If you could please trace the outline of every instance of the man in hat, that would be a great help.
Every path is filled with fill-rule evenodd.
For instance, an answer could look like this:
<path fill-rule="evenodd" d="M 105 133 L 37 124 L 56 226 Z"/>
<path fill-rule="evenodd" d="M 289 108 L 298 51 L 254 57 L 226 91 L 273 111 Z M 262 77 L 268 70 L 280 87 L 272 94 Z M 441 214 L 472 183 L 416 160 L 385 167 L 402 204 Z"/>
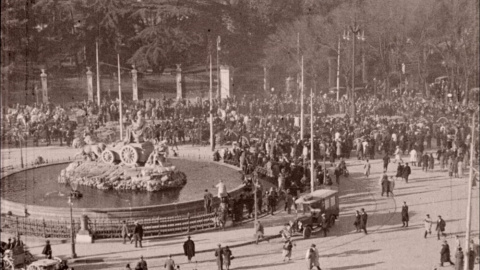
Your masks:
<path fill-rule="evenodd" d="M 175 263 L 173 259 L 172 260 L 172 255 L 168 255 L 168 259 L 166 260 L 164 264 L 164 268 L 166 268 L 166 270 L 175 270 Z"/>
<path fill-rule="evenodd" d="M 328 221 L 326 217 L 326 214 L 324 213 L 322 213 L 321 218 L 321 225 L 323 233 L 323 236 L 326 237 L 327 237 L 328 227 Z"/>
<path fill-rule="evenodd" d="M 319 254 L 315 244 L 311 244 L 311 246 L 307 251 L 306 255 L 307 267 L 308 270 L 312 270 L 310 269 L 315 266 L 318 269 L 316 270 L 321 270 L 319 262 Z"/>
<path fill-rule="evenodd" d="M 147 264 L 145 260 L 144 259 L 143 254 L 140 258 L 140 261 L 138 262 L 136 268 L 135 266 L 135 270 L 148 270 Z"/>
<path fill-rule="evenodd" d="M 368 216 L 364 209 L 365 208 L 361 208 L 361 212 L 360 225 L 360 229 L 364 231 L 365 234 L 367 234 L 367 228 L 366 230 L 367 224 Z"/>
<path fill-rule="evenodd" d="M 207 190 L 209 189 L 205 189 L 204 200 L 204 207 L 207 214 L 212 212 L 213 195 Z"/>
<path fill-rule="evenodd" d="M 195 256 L 195 245 L 193 241 L 192 241 L 190 236 L 189 235 L 187 241 L 185 241 L 183 247 L 185 256 L 187 256 L 188 260 L 188 262 L 191 262 L 191 258 Z"/>
<path fill-rule="evenodd" d="M 42 253 L 42 254 L 46 256 L 47 259 L 51 259 L 52 257 L 52 251 L 51 247 L 50 242 L 51 241 L 47 240 L 43 250 Z"/>
<path fill-rule="evenodd" d="M 451 261 L 450 256 L 450 251 L 448 243 L 446 240 L 444 240 L 442 246 L 442 248 L 440 252 L 441 256 L 441 259 L 440 266 L 443 267 L 443 263 L 445 262 L 449 262 L 452 265 L 456 265 Z"/>
<path fill-rule="evenodd" d="M 439 241 L 440 239 L 440 235 L 444 236 L 445 237 L 447 236 L 445 232 L 446 223 L 439 214 L 438 219 L 436 225 L 437 237 Z"/>
<path fill-rule="evenodd" d="M 134 222 L 135 226 L 134 231 L 134 236 L 135 248 L 137 248 L 137 242 L 139 243 L 139 247 L 142 248 L 143 231 L 143 227 L 137 221 Z"/>

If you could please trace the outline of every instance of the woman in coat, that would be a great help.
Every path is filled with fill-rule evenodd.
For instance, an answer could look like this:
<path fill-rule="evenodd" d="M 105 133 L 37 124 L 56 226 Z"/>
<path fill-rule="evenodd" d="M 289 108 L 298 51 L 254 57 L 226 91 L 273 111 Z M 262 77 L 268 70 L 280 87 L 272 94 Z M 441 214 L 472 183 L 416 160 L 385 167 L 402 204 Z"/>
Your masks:
<path fill-rule="evenodd" d="M 455 270 L 463 270 L 464 268 L 464 255 L 461 247 L 458 247 L 457 251 L 455 255 Z"/>
<path fill-rule="evenodd" d="M 402 163 L 400 162 L 397 167 L 397 169 L 396 173 L 395 178 L 399 178 L 398 177 L 402 178 L 403 170 L 404 167 Z"/>
<path fill-rule="evenodd" d="M 226 246 L 223 252 L 223 262 L 226 270 L 229 270 L 230 265 L 233 258 L 232 253 L 228 246 Z"/>

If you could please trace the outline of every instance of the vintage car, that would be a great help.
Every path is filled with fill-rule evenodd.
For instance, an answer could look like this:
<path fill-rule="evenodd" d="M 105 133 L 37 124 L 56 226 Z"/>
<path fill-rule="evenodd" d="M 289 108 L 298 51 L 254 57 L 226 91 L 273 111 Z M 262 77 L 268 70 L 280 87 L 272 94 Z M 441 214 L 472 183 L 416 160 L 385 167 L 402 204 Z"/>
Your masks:
<path fill-rule="evenodd" d="M 12 269 L 12 270 L 20 266 L 26 265 L 30 263 L 36 259 L 34 257 L 23 244 L 21 245 L 16 246 L 12 249 L 9 249 L 5 250 L 4 255 L 2 259 L 2 265 L 3 269 Z"/>
<path fill-rule="evenodd" d="M 27 270 L 56 270 L 61 263 L 62 261 L 61 259 L 54 257 L 56 258 L 50 259 L 42 259 L 35 261 L 29 265 L 28 264 Z"/>
<path fill-rule="evenodd" d="M 289 223 L 288 229 L 284 229 L 281 233 L 284 238 L 288 238 L 295 233 L 301 233 L 305 239 L 310 238 L 311 234 L 326 230 L 335 224 L 335 221 L 339 215 L 339 198 L 337 190 L 329 189 L 320 189 L 301 196 L 294 202 L 297 204 L 298 214 L 297 218 Z"/>

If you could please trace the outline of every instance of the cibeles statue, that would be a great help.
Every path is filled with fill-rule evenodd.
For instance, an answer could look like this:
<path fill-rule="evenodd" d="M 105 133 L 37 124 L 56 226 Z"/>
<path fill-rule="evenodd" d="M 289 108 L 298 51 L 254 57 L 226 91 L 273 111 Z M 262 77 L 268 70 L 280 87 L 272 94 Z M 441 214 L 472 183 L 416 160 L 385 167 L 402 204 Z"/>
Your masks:
<path fill-rule="evenodd" d="M 138 111 L 137 113 L 137 117 L 136 121 L 132 119 L 132 125 L 130 125 L 127 129 L 127 133 L 125 139 L 125 143 L 130 143 L 134 142 L 136 143 L 140 143 L 144 142 L 144 138 L 143 136 L 144 130 L 146 127 L 146 122 L 145 120 L 143 111 Z"/>

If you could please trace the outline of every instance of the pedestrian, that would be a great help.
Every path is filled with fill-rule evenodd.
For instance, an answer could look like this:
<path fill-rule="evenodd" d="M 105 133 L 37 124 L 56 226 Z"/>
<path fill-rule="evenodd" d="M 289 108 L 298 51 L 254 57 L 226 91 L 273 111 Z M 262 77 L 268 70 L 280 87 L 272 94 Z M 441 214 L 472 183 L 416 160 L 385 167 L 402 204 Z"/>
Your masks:
<path fill-rule="evenodd" d="M 400 161 L 397 167 L 397 171 L 395 176 L 396 178 L 401 177 L 402 177 L 403 168 L 405 167 L 403 165 Z"/>
<path fill-rule="evenodd" d="M 361 210 L 360 228 L 361 229 L 363 230 L 366 235 L 367 233 L 367 227 L 368 215 L 365 211 L 363 207 Z"/>
<path fill-rule="evenodd" d="M 168 255 L 168 257 L 164 264 L 164 268 L 166 268 L 168 270 L 175 270 L 175 263 L 173 259 L 172 260 L 172 255 Z"/>
<path fill-rule="evenodd" d="M 458 247 L 455 256 L 455 270 L 464 270 L 464 265 L 465 261 L 464 254 L 461 247 Z"/>
<path fill-rule="evenodd" d="M 290 261 L 292 253 L 292 250 L 294 245 L 290 239 L 287 239 L 284 244 L 283 247 L 282 255 L 283 257 L 283 262 L 285 262 L 285 260 Z"/>
<path fill-rule="evenodd" d="M 434 158 L 432 153 L 430 153 L 429 158 L 429 163 L 428 161 L 429 166 L 429 170 L 433 170 L 434 168 L 435 159 Z"/>
<path fill-rule="evenodd" d="M 389 186 L 389 190 L 391 195 L 394 196 L 393 189 L 394 191 L 395 185 L 395 180 L 393 176 L 390 176 Z"/>
<path fill-rule="evenodd" d="M 402 223 L 403 223 L 402 227 L 408 227 L 409 217 L 409 215 L 408 210 L 409 212 L 408 206 L 404 200 L 404 206 L 403 204 L 401 213 L 402 217 Z"/>
<path fill-rule="evenodd" d="M 137 248 L 137 241 L 138 243 L 140 248 L 142 248 L 143 230 L 142 224 L 141 226 L 138 222 L 139 221 L 135 221 L 134 236 L 135 248 Z"/>
<path fill-rule="evenodd" d="M 441 259 L 440 266 L 443 267 L 443 263 L 445 262 L 449 262 L 452 265 L 456 265 L 451 261 L 450 256 L 450 251 L 449 246 L 446 240 L 445 239 L 442 245 L 442 248 L 440 252 L 441 256 Z"/>
<path fill-rule="evenodd" d="M 318 269 L 316 270 L 321 270 L 319 262 L 319 254 L 317 249 L 316 248 L 315 244 L 312 244 L 310 248 L 307 250 L 306 257 L 307 264 L 308 270 L 312 270 L 310 269 L 315 266 Z"/>
<path fill-rule="evenodd" d="M 128 226 L 127 225 L 125 220 L 123 220 L 122 222 L 121 235 L 122 239 L 123 237 L 123 244 L 126 244 L 126 240 L 128 237 L 130 241 L 131 240 L 129 234 Z"/>
<path fill-rule="evenodd" d="M 461 247 L 460 239 L 458 235 L 455 235 L 455 248 Z"/>
<path fill-rule="evenodd" d="M 256 242 L 257 246 L 260 240 L 261 239 L 266 239 L 269 243 L 269 239 L 264 237 L 264 227 L 258 219 L 255 226 L 256 233 L 255 234 L 255 235 Z"/>
<path fill-rule="evenodd" d="M 463 158 L 464 157 L 460 156 L 456 159 L 458 160 L 457 167 L 458 174 L 460 178 L 463 178 L 464 176 L 463 169 L 464 167 L 463 162 Z"/>
<path fill-rule="evenodd" d="M 422 171 L 423 171 L 427 172 L 429 167 L 429 156 L 427 152 L 425 152 L 422 157 Z"/>
<path fill-rule="evenodd" d="M 467 253 L 468 266 L 468 270 L 473 270 L 475 265 L 475 256 L 476 256 L 474 251 L 472 247 L 469 247 L 469 249 Z"/>
<path fill-rule="evenodd" d="M 356 209 L 355 218 L 354 225 L 356 229 L 356 232 L 360 232 L 361 226 L 361 215 L 359 211 L 357 210 Z"/>
<path fill-rule="evenodd" d="M 380 183 L 382 191 L 381 194 L 382 198 L 385 192 L 387 193 L 387 197 L 389 197 L 389 187 L 388 174 L 387 176 L 386 171 L 384 171 L 384 172 L 380 179 Z"/>
<path fill-rule="evenodd" d="M 401 160 L 401 150 L 399 146 L 397 144 L 396 149 L 394 155 L 395 153 L 395 158 L 394 163 L 398 162 L 396 161 L 400 162 Z"/>
<path fill-rule="evenodd" d="M 204 200 L 204 205 L 205 211 L 207 214 L 212 212 L 213 196 L 214 195 L 207 190 L 209 189 L 205 189 Z"/>
<path fill-rule="evenodd" d="M 124 269 L 125 270 L 132 270 L 129 263 L 127 263 Z"/>
<path fill-rule="evenodd" d="M 387 152 L 383 158 L 383 170 L 386 171 L 387 171 L 388 167 L 388 165 L 390 162 L 390 158 Z"/>
<path fill-rule="evenodd" d="M 439 241 L 440 239 L 440 235 L 444 236 L 445 237 L 447 236 L 445 232 L 446 223 L 439 214 L 438 219 L 436 225 L 437 237 Z"/>
<path fill-rule="evenodd" d="M 217 264 L 218 270 L 223 270 L 223 247 L 222 249 L 221 244 L 218 244 L 218 246 L 216 250 L 215 251 L 216 262 Z"/>
<path fill-rule="evenodd" d="M 323 233 L 323 236 L 326 237 L 327 237 L 328 227 L 328 221 L 326 217 L 326 214 L 324 213 L 322 213 L 321 218 L 321 225 Z"/>
<path fill-rule="evenodd" d="M 408 163 L 406 163 L 406 164 L 402 171 L 402 176 L 405 180 L 406 183 L 408 183 L 408 179 L 410 174 L 411 174 L 411 170 Z"/>
<path fill-rule="evenodd" d="M 417 164 L 417 151 L 414 149 L 413 148 L 410 152 L 410 163 L 413 165 L 411 166 L 416 166 Z M 408 163 L 407 164 L 408 166 Z"/>
<path fill-rule="evenodd" d="M 188 236 L 188 238 L 184 243 L 183 247 L 185 256 L 187 256 L 188 260 L 188 262 L 191 262 L 191 258 L 195 256 L 195 245 L 193 241 L 192 241 L 190 236 Z"/>
<path fill-rule="evenodd" d="M 424 225 L 425 229 L 424 238 L 427 238 L 427 234 L 431 234 L 432 221 L 429 215 L 430 214 L 427 214 L 425 219 L 424 220 Z"/>
<path fill-rule="evenodd" d="M 371 164 L 369 163 L 369 159 L 366 159 L 364 166 L 364 173 L 367 178 L 369 177 L 371 168 Z"/>
<path fill-rule="evenodd" d="M 48 259 L 52 259 L 52 249 L 50 243 L 49 239 L 48 241 L 47 239 L 46 244 L 43 249 L 42 254 Z"/>
<path fill-rule="evenodd" d="M 226 246 L 224 250 L 223 251 L 223 262 L 226 270 L 229 270 L 229 268 L 231 264 L 231 260 L 234 258 L 230 249 L 229 250 L 229 246 Z"/>
<path fill-rule="evenodd" d="M 138 262 L 136 267 L 135 270 L 148 270 L 147 263 L 144 259 L 144 258 L 142 255 L 140 258 L 140 261 Z"/>

